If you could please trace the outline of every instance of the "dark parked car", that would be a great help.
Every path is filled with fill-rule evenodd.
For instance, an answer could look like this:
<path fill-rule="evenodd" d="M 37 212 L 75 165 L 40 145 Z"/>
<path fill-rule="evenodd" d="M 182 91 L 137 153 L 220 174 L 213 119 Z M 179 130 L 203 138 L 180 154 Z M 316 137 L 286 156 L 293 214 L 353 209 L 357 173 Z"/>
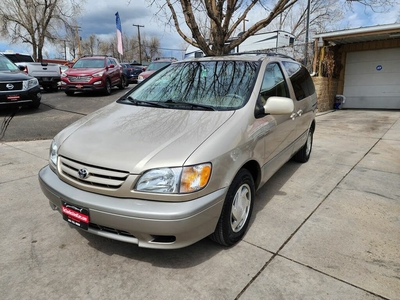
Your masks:
<path fill-rule="evenodd" d="M 13 104 L 18 105 L 26 105 L 35 108 L 39 107 L 41 99 L 41 95 L 39 83 L 37 79 L 23 72 L 24 67 L 19 67 L 2 54 L 0 54 L 0 106 Z"/>
<path fill-rule="evenodd" d="M 122 69 L 123 67 L 123 72 L 125 75 L 127 79 L 127 85 L 137 83 L 137 80 L 140 73 L 144 72 L 146 68 L 145 66 L 127 63 L 121 63 Z"/>

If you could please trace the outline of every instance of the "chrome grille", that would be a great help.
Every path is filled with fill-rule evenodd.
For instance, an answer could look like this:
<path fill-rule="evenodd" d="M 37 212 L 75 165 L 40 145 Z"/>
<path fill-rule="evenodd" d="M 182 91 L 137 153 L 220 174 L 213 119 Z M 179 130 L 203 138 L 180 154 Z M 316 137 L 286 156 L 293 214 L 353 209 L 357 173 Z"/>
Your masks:
<path fill-rule="evenodd" d="M 69 178 L 69 179 L 84 185 L 112 189 L 118 189 L 125 181 L 129 174 L 129 172 L 123 171 L 118 171 L 100 167 L 96 167 L 62 157 L 60 157 L 60 171 L 62 175 Z M 78 171 L 83 169 L 87 170 L 88 175 L 84 178 L 80 178 Z"/>
<path fill-rule="evenodd" d="M 68 76 L 69 81 L 72 82 L 89 82 L 91 80 L 91 76 Z"/>

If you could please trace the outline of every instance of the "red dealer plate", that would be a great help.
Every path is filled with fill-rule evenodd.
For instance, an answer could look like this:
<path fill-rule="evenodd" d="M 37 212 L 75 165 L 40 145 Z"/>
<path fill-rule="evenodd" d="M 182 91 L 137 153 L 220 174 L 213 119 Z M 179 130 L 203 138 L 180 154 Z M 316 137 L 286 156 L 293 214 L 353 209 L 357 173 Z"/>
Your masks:
<path fill-rule="evenodd" d="M 87 230 L 88 229 L 89 221 L 89 213 L 88 209 L 82 208 L 75 205 L 70 204 L 63 201 L 62 205 L 62 209 L 63 219 L 70 223 L 71 224 L 83 229 Z"/>
<path fill-rule="evenodd" d="M 20 96 L 18 95 L 9 95 L 11 96 L 7 96 L 7 99 L 11 101 L 14 101 L 20 99 Z"/>

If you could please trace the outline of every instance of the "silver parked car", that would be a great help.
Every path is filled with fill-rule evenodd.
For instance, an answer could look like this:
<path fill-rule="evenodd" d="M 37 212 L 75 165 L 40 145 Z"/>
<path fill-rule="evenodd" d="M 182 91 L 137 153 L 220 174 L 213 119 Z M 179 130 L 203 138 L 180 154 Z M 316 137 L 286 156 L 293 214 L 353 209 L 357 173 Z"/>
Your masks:
<path fill-rule="evenodd" d="M 311 152 L 315 125 L 316 93 L 311 77 L 305 68 L 294 60 L 273 56 L 253 54 L 198 58 L 173 63 L 127 93 L 117 101 L 81 119 L 59 133 L 51 143 L 49 165 L 40 170 L 39 179 L 42 190 L 49 199 L 51 208 L 59 211 L 67 222 L 91 233 L 118 240 L 137 244 L 141 247 L 170 249 L 187 246 L 207 237 L 225 246 L 233 245 L 243 237 L 249 224 L 257 190 L 283 165 L 292 157 L 299 162 L 307 162 Z"/>

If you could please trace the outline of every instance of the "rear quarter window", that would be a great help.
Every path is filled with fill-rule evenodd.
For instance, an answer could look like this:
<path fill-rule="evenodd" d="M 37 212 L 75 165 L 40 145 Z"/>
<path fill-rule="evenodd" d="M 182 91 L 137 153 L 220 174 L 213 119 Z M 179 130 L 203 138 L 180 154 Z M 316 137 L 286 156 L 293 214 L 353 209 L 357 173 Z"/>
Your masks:
<path fill-rule="evenodd" d="M 26 62 L 34 62 L 34 61 L 30 55 L 18 54 L 17 53 L 13 54 L 8 54 L 4 53 L 5 56 L 13 62 L 15 63 Z"/>
<path fill-rule="evenodd" d="M 282 63 L 285 69 L 288 74 L 295 93 L 296 99 L 299 101 L 315 93 L 315 89 L 314 84 L 310 75 L 307 69 L 303 66 L 295 62 L 284 61 Z"/>

